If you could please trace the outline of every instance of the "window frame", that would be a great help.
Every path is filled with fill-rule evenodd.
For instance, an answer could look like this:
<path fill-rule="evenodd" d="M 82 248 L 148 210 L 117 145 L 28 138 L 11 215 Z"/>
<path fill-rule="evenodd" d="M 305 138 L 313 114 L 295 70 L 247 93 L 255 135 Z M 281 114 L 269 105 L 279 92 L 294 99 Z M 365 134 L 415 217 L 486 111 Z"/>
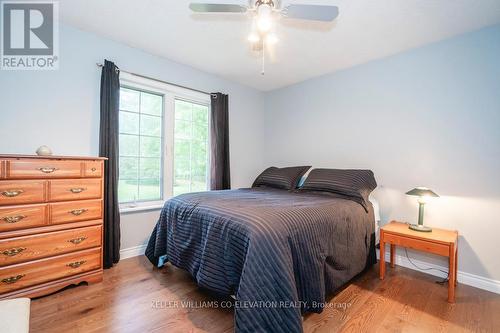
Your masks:
<path fill-rule="evenodd" d="M 211 115 L 210 108 L 211 100 L 210 95 L 158 81 L 134 75 L 129 73 L 120 72 L 120 88 L 128 88 L 156 94 L 163 96 L 163 100 L 162 149 L 162 196 L 161 200 L 151 201 L 140 201 L 123 203 L 119 203 L 121 213 L 140 211 L 145 210 L 160 209 L 167 200 L 173 197 L 174 163 L 175 104 L 175 99 L 180 99 L 189 102 L 203 105 L 208 107 L 208 151 L 210 151 L 211 143 L 210 129 Z M 210 170 L 207 170 L 207 191 L 210 181 Z M 208 152 L 207 161 L 207 169 L 209 169 L 210 161 L 210 155 Z"/>

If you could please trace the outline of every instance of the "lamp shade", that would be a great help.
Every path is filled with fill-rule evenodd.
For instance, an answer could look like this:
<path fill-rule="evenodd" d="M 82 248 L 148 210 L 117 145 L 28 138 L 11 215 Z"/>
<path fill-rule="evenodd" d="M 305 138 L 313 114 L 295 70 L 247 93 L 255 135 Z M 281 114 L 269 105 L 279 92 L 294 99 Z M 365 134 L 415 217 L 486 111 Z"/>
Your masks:
<path fill-rule="evenodd" d="M 440 197 L 436 193 L 429 189 L 425 187 L 417 187 L 405 193 L 408 195 L 423 197 Z"/>

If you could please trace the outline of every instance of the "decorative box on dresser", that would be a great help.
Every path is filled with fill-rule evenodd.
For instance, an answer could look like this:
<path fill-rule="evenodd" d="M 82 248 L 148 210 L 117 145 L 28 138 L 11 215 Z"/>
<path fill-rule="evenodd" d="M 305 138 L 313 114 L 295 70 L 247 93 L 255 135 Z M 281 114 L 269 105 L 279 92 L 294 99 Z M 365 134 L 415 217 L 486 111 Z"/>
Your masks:
<path fill-rule="evenodd" d="M 102 280 L 103 200 L 103 189 L 104 158 L 49 156 L 0 155 L 0 299 L 19 297 L 37 297 L 51 293 L 71 284 L 98 282 Z"/>

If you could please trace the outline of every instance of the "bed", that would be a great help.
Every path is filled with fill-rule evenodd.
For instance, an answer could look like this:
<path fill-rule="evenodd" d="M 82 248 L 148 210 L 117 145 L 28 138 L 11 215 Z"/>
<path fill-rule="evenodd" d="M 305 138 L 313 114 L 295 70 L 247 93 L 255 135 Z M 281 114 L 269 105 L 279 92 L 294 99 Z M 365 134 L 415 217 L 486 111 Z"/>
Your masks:
<path fill-rule="evenodd" d="M 166 261 L 191 273 L 200 286 L 223 295 L 235 295 L 235 332 L 302 332 L 302 314 L 309 312 L 321 312 L 329 295 L 365 269 L 376 262 L 375 247 L 375 224 L 372 204 L 363 205 L 348 196 L 313 192 L 301 192 L 261 187 L 257 188 L 193 193 L 177 196 L 166 202 L 147 246 L 146 255 L 153 264 L 161 267 Z"/>

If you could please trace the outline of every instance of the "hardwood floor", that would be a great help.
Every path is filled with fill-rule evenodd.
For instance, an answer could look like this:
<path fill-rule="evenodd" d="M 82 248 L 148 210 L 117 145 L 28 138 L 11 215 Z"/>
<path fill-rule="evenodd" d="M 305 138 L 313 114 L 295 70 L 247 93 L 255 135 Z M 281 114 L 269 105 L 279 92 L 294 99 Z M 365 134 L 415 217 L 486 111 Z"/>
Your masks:
<path fill-rule="evenodd" d="M 170 265 L 160 270 L 152 267 L 145 257 L 136 257 L 121 261 L 115 268 L 104 271 L 104 282 L 88 286 L 71 287 L 52 295 L 33 300 L 31 308 L 31 332 L 233 332 L 233 311 L 228 309 L 204 307 L 211 301 L 215 300 L 214 295 L 199 289 L 187 273 Z M 377 264 L 372 269 L 360 276 L 329 300 L 330 306 L 320 314 L 308 314 L 304 320 L 304 332 L 460 332 L 500 332 L 500 296 L 462 284 L 458 284 L 455 304 L 447 304 L 447 287 L 435 283 L 436 278 L 398 266 L 394 269 L 388 269 L 385 280 L 379 281 Z M 190 303 L 200 308 L 175 307 L 174 301 Z"/>

